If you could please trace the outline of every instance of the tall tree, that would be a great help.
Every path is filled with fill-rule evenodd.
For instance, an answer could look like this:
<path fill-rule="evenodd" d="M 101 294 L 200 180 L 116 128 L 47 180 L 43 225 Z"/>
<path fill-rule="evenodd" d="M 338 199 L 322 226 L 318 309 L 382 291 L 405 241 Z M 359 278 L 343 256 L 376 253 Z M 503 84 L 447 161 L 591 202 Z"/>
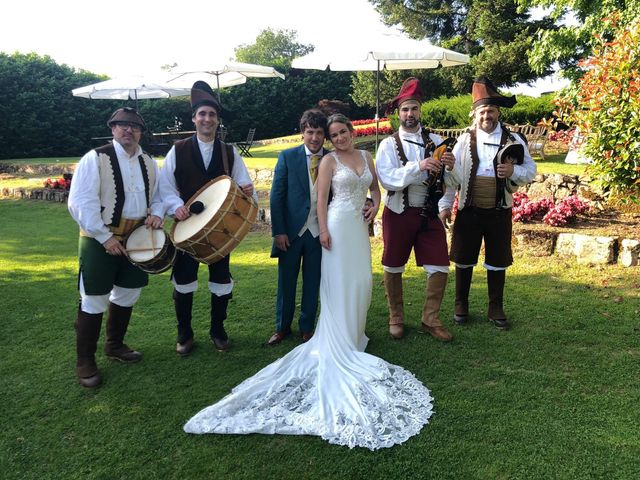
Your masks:
<path fill-rule="evenodd" d="M 517 0 L 407 0 L 400 2 L 396 0 L 370 0 L 387 25 L 400 25 L 407 34 L 414 38 L 428 38 L 438 45 L 466 53 L 472 56 L 470 64 L 472 76 L 487 75 L 497 84 L 509 86 L 537 78 L 541 72 L 534 71 L 527 61 L 527 53 L 531 47 L 534 36 L 539 28 L 550 28 L 554 25 L 552 19 L 545 17 L 534 21 L 526 9 L 520 8 Z M 464 84 L 457 77 L 462 71 L 448 68 L 442 75 L 452 77 L 452 83 L 459 85 Z M 550 71 L 546 67 L 542 73 Z"/>
<path fill-rule="evenodd" d="M 292 30 L 276 30 L 268 29 L 259 33 L 254 44 L 242 45 L 235 49 L 236 59 L 243 62 L 261 64 L 275 67 L 286 76 L 286 81 L 275 79 L 249 79 L 246 84 L 224 90 L 221 98 L 228 110 L 225 121 L 229 128 L 232 140 L 239 140 L 246 136 L 247 129 L 255 127 L 257 139 L 297 133 L 299 117 L 304 110 L 315 106 L 322 99 L 337 100 L 352 104 L 350 74 L 345 72 L 326 72 L 292 69 L 291 63 L 295 57 L 302 56 L 314 50 L 312 45 L 300 44 L 297 40 L 297 32 Z M 350 114 L 358 116 L 362 113 L 354 106 Z"/>
<path fill-rule="evenodd" d="M 551 26 L 541 26 L 534 39 L 528 60 L 534 70 L 541 73 L 557 62 L 567 77 L 576 80 L 584 73 L 577 67 L 580 60 L 590 55 L 594 47 L 598 46 L 601 38 L 612 39 L 616 30 L 621 26 L 632 24 L 640 15 L 640 1 L 634 0 L 519 0 L 520 9 L 536 7 L 545 9 L 549 17 L 555 21 Z M 617 12 L 615 25 L 611 20 L 613 12 Z"/>
<path fill-rule="evenodd" d="M 313 50 L 313 46 L 309 45 L 301 44 L 297 42 L 297 32 L 294 30 L 281 30 L 265 29 L 256 38 L 254 43 L 241 45 L 235 48 L 236 59 L 241 62 L 260 64 L 271 66 L 277 69 L 286 69 L 290 68 L 292 60 L 296 57 L 305 55 Z"/>

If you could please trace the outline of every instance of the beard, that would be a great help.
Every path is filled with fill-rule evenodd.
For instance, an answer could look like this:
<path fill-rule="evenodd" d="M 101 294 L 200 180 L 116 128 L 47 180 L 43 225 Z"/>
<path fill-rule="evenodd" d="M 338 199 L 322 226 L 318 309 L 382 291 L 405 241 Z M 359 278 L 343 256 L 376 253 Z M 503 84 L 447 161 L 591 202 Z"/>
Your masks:
<path fill-rule="evenodd" d="M 406 129 L 412 129 L 417 127 L 420 121 L 416 118 L 408 118 L 403 121 L 401 121 L 401 126 Z"/>

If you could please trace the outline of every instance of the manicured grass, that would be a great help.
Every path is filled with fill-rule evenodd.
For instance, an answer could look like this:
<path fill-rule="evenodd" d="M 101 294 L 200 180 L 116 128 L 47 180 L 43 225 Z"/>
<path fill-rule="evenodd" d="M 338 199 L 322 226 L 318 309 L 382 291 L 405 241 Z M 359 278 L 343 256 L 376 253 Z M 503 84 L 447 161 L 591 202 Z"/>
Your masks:
<path fill-rule="evenodd" d="M 225 354 L 216 353 L 206 340 L 209 302 L 204 267 L 200 272 L 200 290 L 195 294 L 194 317 L 197 345 L 191 357 L 179 358 L 175 353 L 175 324 L 168 273 L 152 276 L 133 314 L 126 342 L 144 353 L 143 362 L 131 366 L 108 362 L 99 348 L 98 361 L 106 384 L 96 391 L 83 390 L 76 382 L 73 322 L 76 314 L 77 228 L 62 205 L 31 201 L 0 200 L 0 292 L 3 307 L 0 311 L 2 434 L 0 438 L 0 468 L 5 479 L 299 479 L 536 479 L 637 478 L 640 471 L 640 349 L 638 341 L 640 287 L 636 268 L 578 266 L 574 261 L 516 255 L 515 265 L 508 272 L 505 307 L 515 327 L 500 333 L 485 320 L 486 284 L 483 268 L 476 269 L 471 297 L 472 321 L 465 327 L 451 326 L 454 276 L 450 277 L 442 315 L 456 337 L 451 344 L 440 344 L 417 331 L 424 290 L 424 271 L 410 264 L 405 275 L 405 299 L 408 333 L 403 341 L 392 341 L 387 334 L 387 311 L 382 282 L 380 240 L 373 239 L 374 291 L 368 320 L 369 352 L 409 369 L 430 388 L 435 399 L 432 421 L 405 444 L 377 452 L 330 445 L 316 437 L 217 435 L 193 436 L 182 432 L 183 423 L 200 409 L 224 396 L 230 389 L 298 344 L 295 337 L 272 349 L 261 346 L 273 330 L 277 270 L 275 260 L 269 258 L 270 235 L 251 232 L 232 255 L 232 270 L 236 284 L 227 324 L 234 348 Z"/>
<path fill-rule="evenodd" d="M 584 164 L 568 164 L 564 162 L 567 153 L 558 153 L 560 154 L 545 155 L 545 160 L 539 157 L 533 157 L 537 165 L 537 171 L 541 174 L 546 174 L 557 173 L 571 175 L 581 175 L 585 173 L 586 167 Z"/>
<path fill-rule="evenodd" d="M 69 164 L 73 164 L 77 163 L 80 159 L 80 157 L 46 157 L 44 158 L 11 159 L 0 160 L 0 164 L 19 165 L 45 165 L 58 164 L 62 165 Z"/>

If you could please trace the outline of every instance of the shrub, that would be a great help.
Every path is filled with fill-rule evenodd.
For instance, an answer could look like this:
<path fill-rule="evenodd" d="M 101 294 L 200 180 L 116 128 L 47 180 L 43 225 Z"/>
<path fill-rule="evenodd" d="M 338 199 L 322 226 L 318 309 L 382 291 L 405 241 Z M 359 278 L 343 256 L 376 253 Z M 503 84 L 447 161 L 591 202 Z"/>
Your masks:
<path fill-rule="evenodd" d="M 566 198 L 555 204 L 553 200 L 545 198 L 535 201 L 530 201 L 527 195 L 521 192 L 516 192 L 513 196 L 513 202 L 512 217 L 514 222 L 529 223 L 535 221 L 542 221 L 547 224 L 555 226 L 561 226 L 575 221 L 577 215 L 585 213 L 590 210 L 589 204 L 574 195 Z"/>
<path fill-rule="evenodd" d="M 640 201 L 640 142 L 637 135 L 640 130 L 640 49 L 640 20 L 636 19 L 627 24 L 618 24 L 619 13 L 602 21 L 612 23 L 616 28 L 613 41 L 608 41 L 602 37 L 596 37 L 598 41 L 593 51 L 593 55 L 579 63 L 586 70 L 579 82 L 573 113 L 571 117 L 586 137 L 582 151 L 592 162 L 587 168 L 596 183 L 604 190 L 618 197 L 626 196 L 636 202 Z"/>
<path fill-rule="evenodd" d="M 434 128 L 464 128 L 470 125 L 471 121 L 470 114 L 472 99 L 471 95 L 460 95 L 453 97 L 442 97 L 423 103 L 421 111 L 421 121 L 423 125 Z M 528 124 L 535 125 L 542 119 L 552 115 L 554 110 L 553 95 L 547 94 L 538 98 L 522 96 L 518 97 L 518 102 L 513 109 L 501 109 L 503 122 L 513 124 Z M 397 114 L 392 114 L 389 119 L 394 130 L 398 130 L 399 122 Z"/>

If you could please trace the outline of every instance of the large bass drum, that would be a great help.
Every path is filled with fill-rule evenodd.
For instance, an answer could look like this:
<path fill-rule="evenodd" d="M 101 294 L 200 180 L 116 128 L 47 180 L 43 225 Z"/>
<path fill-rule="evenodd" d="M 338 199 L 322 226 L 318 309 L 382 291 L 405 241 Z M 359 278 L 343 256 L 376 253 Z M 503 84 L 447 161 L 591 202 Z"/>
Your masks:
<path fill-rule="evenodd" d="M 212 264 L 220 260 L 230 253 L 242 240 L 250 230 L 257 217 L 258 207 L 254 199 L 244 194 L 239 186 L 230 177 L 222 175 L 207 183 L 191 197 L 185 205 L 191 212 L 191 216 L 184 220 L 175 222 L 171 231 L 171 238 L 177 248 L 186 252 L 198 261 L 207 264 Z M 200 210 L 200 213 L 193 213 Z"/>
<path fill-rule="evenodd" d="M 125 247 L 129 260 L 135 265 L 145 272 L 153 274 L 159 274 L 171 268 L 174 262 L 176 254 L 175 248 L 168 236 L 163 229 L 154 229 L 141 225 L 132 231 L 127 238 L 125 242 Z"/>

